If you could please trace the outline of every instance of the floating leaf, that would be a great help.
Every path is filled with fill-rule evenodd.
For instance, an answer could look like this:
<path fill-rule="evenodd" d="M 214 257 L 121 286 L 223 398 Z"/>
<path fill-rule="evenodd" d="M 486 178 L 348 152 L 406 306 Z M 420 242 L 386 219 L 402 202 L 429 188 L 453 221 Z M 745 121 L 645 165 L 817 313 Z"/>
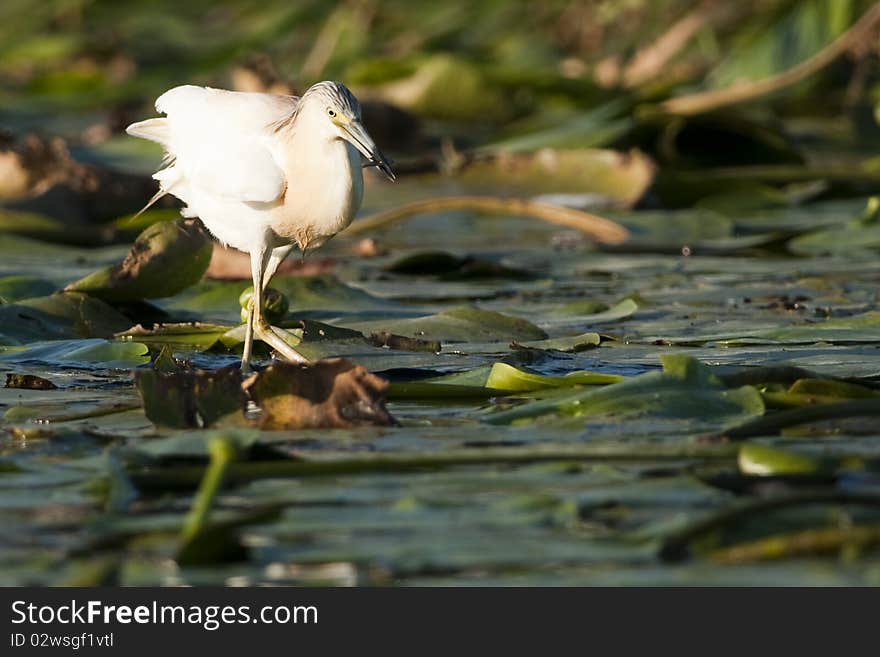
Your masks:
<path fill-rule="evenodd" d="M 742 446 L 739 451 L 738 462 L 740 471 L 745 474 L 766 476 L 771 475 L 791 475 L 814 474 L 820 471 L 821 463 L 815 458 L 789 450 L 780 449 L 756 443 L 749 443 Z"/>
<path fill-rule="evenodd" d="M 333 276 L 275 276 L 272 281 L 272 287 L 282 294 L 288 301 L 290 312 L 298 318 L 307 317 L 318 319 L 338 317 L 356 313 L 367 312 L 387 314 L 398 309 L 397 304 L 377 298 L 363 291 L 344 284 Z M 168 311 L 198 312 L 217 319 L 238 322 L 240 318 L 239 298 L 246 286 L 239 282 L 203 281 L 162 304 Z"/>
<path fill-rule="evenodd" d="M 702 419 L 728 423 L 739 418 L 759 416 L 764 413 L 764 404 L 757 390 L 750 386 L 729 390 L 712 374 L 711 369 L 687 356 L 661 356 L 663 372 L 652 372 L 599 388 L 589 388 L 536 401 L 486 416 L 485 421 L 497 424 L 504 424 L 549 414 L 580 415 L 614 414 L 620 416 L 647 414 L 666 417 Z"/>
<path fill-rule="evenodd" d="M 383 331 L 428 340 L 438 340 L 444 342 L 492 342 L 518 340 L 540 340 L 548 338 L 546 333 L 525 319 L 511 317 L 500 313 L 469 307 L 461 307 L 448 310 L 431 316 L 407 319 L 379 320 L 346 324 L 350 327 L 368 333 Z"/>
<path fill-rule="evenodd" d="M 15 373 L 7 373 L 5 387 L 10 388 L 36 390 L 46 390 L 57 389 L 56 385 L 47 379 L 36 375 Z"/>
<path fill-rule="evenodd" d="M 0 279 L 0 304 L 7 304 L 25 299 L 45 296 L 50 295 L 57 290 L 57 286 L 49 281 L 40 278 L 29 276 L 7 276 Z"/>
<path fill-rule="evenodd" d="M 638 305 L 634 300 L 627 298 L 619 302 L 613 306 L 597 312 L 595 308 L 595 303 L 590 301 L 580 301 L 562 305 L 556 312 L 567 315 L 578 315 L 578 319 L 588 325 L 617 321 L 632 316 L 638 309 Z"/>
<path fill-rule="evenodd" d="M 570 192 L 593 194 L 606 199 L 606 203 L 622 207 L 631 207 L 642 197 L 653 180 L 655 167 L 650 158 L 637 149 L 624 152 L 602 149 L 576 149 L 563 146 L 559 148 L 545 148 L 529 153 L 500 152 L 495 158 L 479 159 L 465 167 L 459 176 L 462 181 L 481 189 L 500 187 L 541 194 Z"/>
<path fill-rule="evenodd" d="M 674 344 L 699 344 L 713 342 L 728 346 L 743 344 L 807 344 L 819 342 L 836 343 L 880 343 L 880 311 L 871 311 L 858 315 L 847 317 L 815 321 L 798 325 L 747 330 L 742 330 L 738 332 L 660 337 L 656 336 L 641 338 L 647 342 L 660 342 Z"/>
<path fill-rule="evenodd" d="M 49 296 L 27 299 L 10 304 L 0 305 L 0 326 L 4 335 L 19 340 L 26 341 L 97 337 L 111 337 L 131 324 L 130 320 L 100 300 L 81 293 L 71 292 L 64 292 Z"/>
<path fill-rule="evenodd" d="M 520 343 L 513 343 L 511 346 L 567 352 L 578 352 L 597 347 L 601 343 L 602 337 L 597 333 L 586 333 L 581 335 L 553 338 L 543 340 L 527 341 Z"/>
<path fill-rule="evenodd" d="M 119 369 L 132 368 L 149 362 L 148 347 L 144 344 L 137 342 L 122 342 L 99 339 L 88 339 L 86 340 L 67 340 L 33 344 L 24 350 L 18 350 L 0 355 L 0 361 L 16 363 L 33 362 L 65 366 L 96 366 Z"/>
<path fill-rule="evenodd" d="M 206 350 L 218 343 L 231 331 L 235 328 L 227 325 L 208 324 L 197 322 L 188 323 L 160 324 L 148 329 L 140 325 L 119 332 L 116 337 L 122 340 L 132 340 L 148 344 L 158 344 L 172 347 L 189 348 L 201 350 Z M 233 344 L 242 340 L 234 339 Z"/>
<path fill-rule="evenodd" d="M 179 428 L 203 428 L 222 422 L 234 425 L 243 425 L 246 398 L 241 386 L 241 369 L 237 366 L 231 366 L 213 372 L 197 371 L 181 371 L 169 373 L 161 373 L 151 369 L 137 370 L 134 376 L 135 384 L 142 398 L 147 418 L 156 425 Z"/>
<path fill-rule="evenodd" d="M 350 361 L 343 359 L 331 359 L 305 365 L 279 364 L 272 365 L 246 382 L 245 386 L 254 401 L 261 409 L 260 427 L 266 429 L 291 429 L 341 427 L 346 428 L 365 425 L 391 425 L 396 423 L 384 406 L 387 383 Z"/>
<path fill-rule="evenodd" d="M 553 377 L 527 372 L 513 367 L 504 363 L 495 363 L 489 373 L 485 386 L 495 390 L 510 392 L 532 391 L 550 388 L 560 388 L 587 385 L 588 386 L 613 384 L 624 380 L 622 376 L 588 372 L 573 372 L 563 376 Z"/>

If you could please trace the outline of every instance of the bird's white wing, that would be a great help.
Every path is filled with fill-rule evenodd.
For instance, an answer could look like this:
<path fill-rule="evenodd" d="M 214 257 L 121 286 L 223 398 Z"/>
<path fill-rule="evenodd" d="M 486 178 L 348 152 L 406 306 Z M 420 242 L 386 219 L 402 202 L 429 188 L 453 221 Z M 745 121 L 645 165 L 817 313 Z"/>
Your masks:
<path fill-rule="evenodd" d="M 178 190 L 196 188 L 217 197 L 240 201 L 270 202 L 279 198 L 285 190 L 285 176 L 273 153 L 272 142 L 274 124 L 290 115 L 299 100 L 294 97 L 266 94 L 235 92 L 192 86 L 182 86 L 170 90 L 156 100 L 156 109 L 167 116 L 163 119 L 152 119 L 129 126 L 128 133 L 162 143 L 173 162 L 161 179 L 165 191 L 179 196 Z"/>

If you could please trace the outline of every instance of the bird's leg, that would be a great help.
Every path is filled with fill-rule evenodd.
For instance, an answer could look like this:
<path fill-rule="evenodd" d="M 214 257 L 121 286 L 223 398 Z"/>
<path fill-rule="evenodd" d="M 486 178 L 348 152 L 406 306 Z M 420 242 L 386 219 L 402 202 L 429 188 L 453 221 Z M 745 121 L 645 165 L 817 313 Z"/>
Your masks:
<path fill-rule="evenodd" d="M 293 246 L 285 246 L 274 249 L 270 252 L 262 249 L 258 256 L 252 253 L 251 259 L 254 290 L 261 290 L 253 295 L 253 330 L 256 337 L 267 344 L 287 360 L 296 363 L 309 362 L 306 358 L 296 351 L 285 339 L 283 335 L 266 322 L 262 315 L 262 292 L 267 286 L 278 267 L 290 251 Z"/>
<path fill-rule="evenodd" d="M 249 303 L 246 325 L 246 330 L 242 357 L 241 368 L 242 372 L 246 374 L 251 372 L 250 359 L 251 361 L 254 335 L 254 313 L 253 302 Z"/>
<path fill-rule="evenodd" d="M 246 329 L 241 366 L 241 370 L 246 373 L 251 371 L 250 361 L 252 356 L 252 351 L 255 329 L 254 331 L 255 320 L 259 315 L 259 309 L 261 305 L 261 295 L 255 292 L 249 305 L 248 309 Z M 258 249 L 250 252 L 252 276 L 254 290 L 262 290 L 263 273 L 270 259 L 270 251 L 264 244 Z"/>
<path fill-rule="evenodd" d="M 265 255 L 259 256 L 262 269 L 262 290 L 264 293 L 268 285 L 278 268 L 293 248 L 293 244 L 274 248 L 269 253 L 268 262 L 262 267 L 262 259 Z M 251 371 L 250 364 L 254 335 L 254 304 L 253 301 L 249 304 L 246 325 L 246 329 L 242 361 L 242 371 L 247 372 Z M 256 286 L 256 278 L 254 282 Z"/>
<path fill-rule="evenodd" d="M 263 292 L 268 287 L 270 282 L 280 265 L 286 258 L 295 245 L 291 244 L 272 249 L 268 262 L 264 270 L 263 277 Z"/>

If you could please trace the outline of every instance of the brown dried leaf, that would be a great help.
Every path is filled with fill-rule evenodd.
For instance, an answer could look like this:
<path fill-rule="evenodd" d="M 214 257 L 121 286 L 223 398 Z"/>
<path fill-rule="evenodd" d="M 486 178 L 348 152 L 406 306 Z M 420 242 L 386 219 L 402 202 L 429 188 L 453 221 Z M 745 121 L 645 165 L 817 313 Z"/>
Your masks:
<path fill-rule="evenodd" d="M 281 363 L 271 366 L 244 382 L 244 387 L 250 394 L 252 399 L 262 410 L 259 427 L 266 429 L 344 428 L 367 425 L 389 426 L 397 423 L 384 407 L 388 383 L 347 359 L 327 359 L 304 365 Z"/>
<path fill-rule="evenodd" d="M 246 398 L 241 386 L 241 370 L 235 365 L 210 372 L 199 370 L 191 371 L 159 372 L 153 369 L 137 370 L 134 375 L 135 384 L 142 398 L 146 417 L 156 425 L 179 428 L 204 428 L 220 422 L 241 426 L 245 424 L 244 413 Z"/>
<path fill-rule="evenodd" d="M 5 387 L 7 388 L 37 390 L 48 390 L 57 389 L 56 385 L 50 381 L 37 375 L 13 373 L 7 373 Z"/>

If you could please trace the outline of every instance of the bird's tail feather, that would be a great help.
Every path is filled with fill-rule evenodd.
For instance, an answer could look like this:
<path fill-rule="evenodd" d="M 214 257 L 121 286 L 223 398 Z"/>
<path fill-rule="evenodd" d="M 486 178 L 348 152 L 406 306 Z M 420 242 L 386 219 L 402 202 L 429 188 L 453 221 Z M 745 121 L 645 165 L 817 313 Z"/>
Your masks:
<path fill-rule="evenodd" d="M 152 118 L 129 125 L 126 129 L 127 133 L 133 136 L 153 141 L 165 145 L 169 144 L 170 138 L 170 131 L 167 119 L 163 118 Z"/>

